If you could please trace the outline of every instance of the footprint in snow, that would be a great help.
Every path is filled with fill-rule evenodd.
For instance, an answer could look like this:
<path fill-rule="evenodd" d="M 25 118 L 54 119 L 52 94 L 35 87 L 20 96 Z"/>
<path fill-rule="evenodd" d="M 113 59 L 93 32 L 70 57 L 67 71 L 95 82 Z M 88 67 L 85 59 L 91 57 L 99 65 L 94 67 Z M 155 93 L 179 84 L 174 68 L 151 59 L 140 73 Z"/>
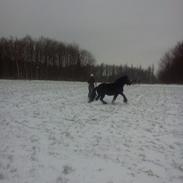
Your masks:
<path fill-rule="evenodd" d="M 71 173 L 75 170 L 70 166 L 68 165 L 65 165 L 64 164 L 63 169 L 62 173 L 66 175 Z"/>

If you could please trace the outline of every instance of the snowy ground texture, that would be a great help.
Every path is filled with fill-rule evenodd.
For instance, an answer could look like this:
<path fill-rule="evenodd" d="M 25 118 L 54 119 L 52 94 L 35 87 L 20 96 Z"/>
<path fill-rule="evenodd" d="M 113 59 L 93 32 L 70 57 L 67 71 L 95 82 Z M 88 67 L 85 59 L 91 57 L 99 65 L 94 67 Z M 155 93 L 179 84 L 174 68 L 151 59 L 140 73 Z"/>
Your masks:
<path fill-rule="evenodd" d="M 87 103 L 87 83 L 73 82 L 37 81 L 12 81 L 0 80 L 0 182 L 3 183 L 183 183 L 183 86 L 169 85 L 140 85 L 126 86 L 124 89 L 129 102 L 125 105 L 121 96 L 117 99 L 115 104 L 111 104 L 111 96 L 104 99 L 110 104 L 104 105 L 99 102 Z"/>

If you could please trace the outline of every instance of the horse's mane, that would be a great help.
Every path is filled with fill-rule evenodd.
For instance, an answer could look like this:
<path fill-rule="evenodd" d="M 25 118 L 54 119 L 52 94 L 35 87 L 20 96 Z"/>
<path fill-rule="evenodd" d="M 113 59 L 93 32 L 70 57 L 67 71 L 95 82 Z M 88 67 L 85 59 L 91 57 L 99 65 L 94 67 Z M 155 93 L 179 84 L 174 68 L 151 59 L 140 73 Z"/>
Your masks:
<path fill-rule="evenodd" d="M 128 79 L 128 77 L 129 76 L 126 75 L 122 76 L 114 81 L 114 83 L 122 83 Z"/>

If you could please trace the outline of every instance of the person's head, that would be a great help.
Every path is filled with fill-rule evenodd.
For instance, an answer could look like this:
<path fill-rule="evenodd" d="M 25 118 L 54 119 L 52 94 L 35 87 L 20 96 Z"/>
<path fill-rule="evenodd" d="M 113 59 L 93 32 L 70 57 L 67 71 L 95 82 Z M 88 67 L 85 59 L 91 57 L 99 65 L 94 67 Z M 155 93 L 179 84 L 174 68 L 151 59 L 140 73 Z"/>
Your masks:
<path fill-rule="evenodd" d="M 91 72 L 90 77 L 94 77 L 94 74 L 92 73 Z"/>

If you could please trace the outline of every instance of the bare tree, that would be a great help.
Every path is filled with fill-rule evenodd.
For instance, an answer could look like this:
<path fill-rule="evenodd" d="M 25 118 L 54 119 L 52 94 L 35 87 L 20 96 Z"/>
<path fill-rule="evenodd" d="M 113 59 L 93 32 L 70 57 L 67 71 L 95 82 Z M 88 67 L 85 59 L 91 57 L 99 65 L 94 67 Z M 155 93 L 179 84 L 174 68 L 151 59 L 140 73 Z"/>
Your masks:
<path fill-rule="evenodd" d="M 183 40 L 182 42 L 178 42 L 176 46 L 172 49 L 167 52 L 160 61 L 159 69 L 158 73 L 158 77 L 161 82 L 168 83 L 178 83 L 182 84 L 183 82 Z"/>

